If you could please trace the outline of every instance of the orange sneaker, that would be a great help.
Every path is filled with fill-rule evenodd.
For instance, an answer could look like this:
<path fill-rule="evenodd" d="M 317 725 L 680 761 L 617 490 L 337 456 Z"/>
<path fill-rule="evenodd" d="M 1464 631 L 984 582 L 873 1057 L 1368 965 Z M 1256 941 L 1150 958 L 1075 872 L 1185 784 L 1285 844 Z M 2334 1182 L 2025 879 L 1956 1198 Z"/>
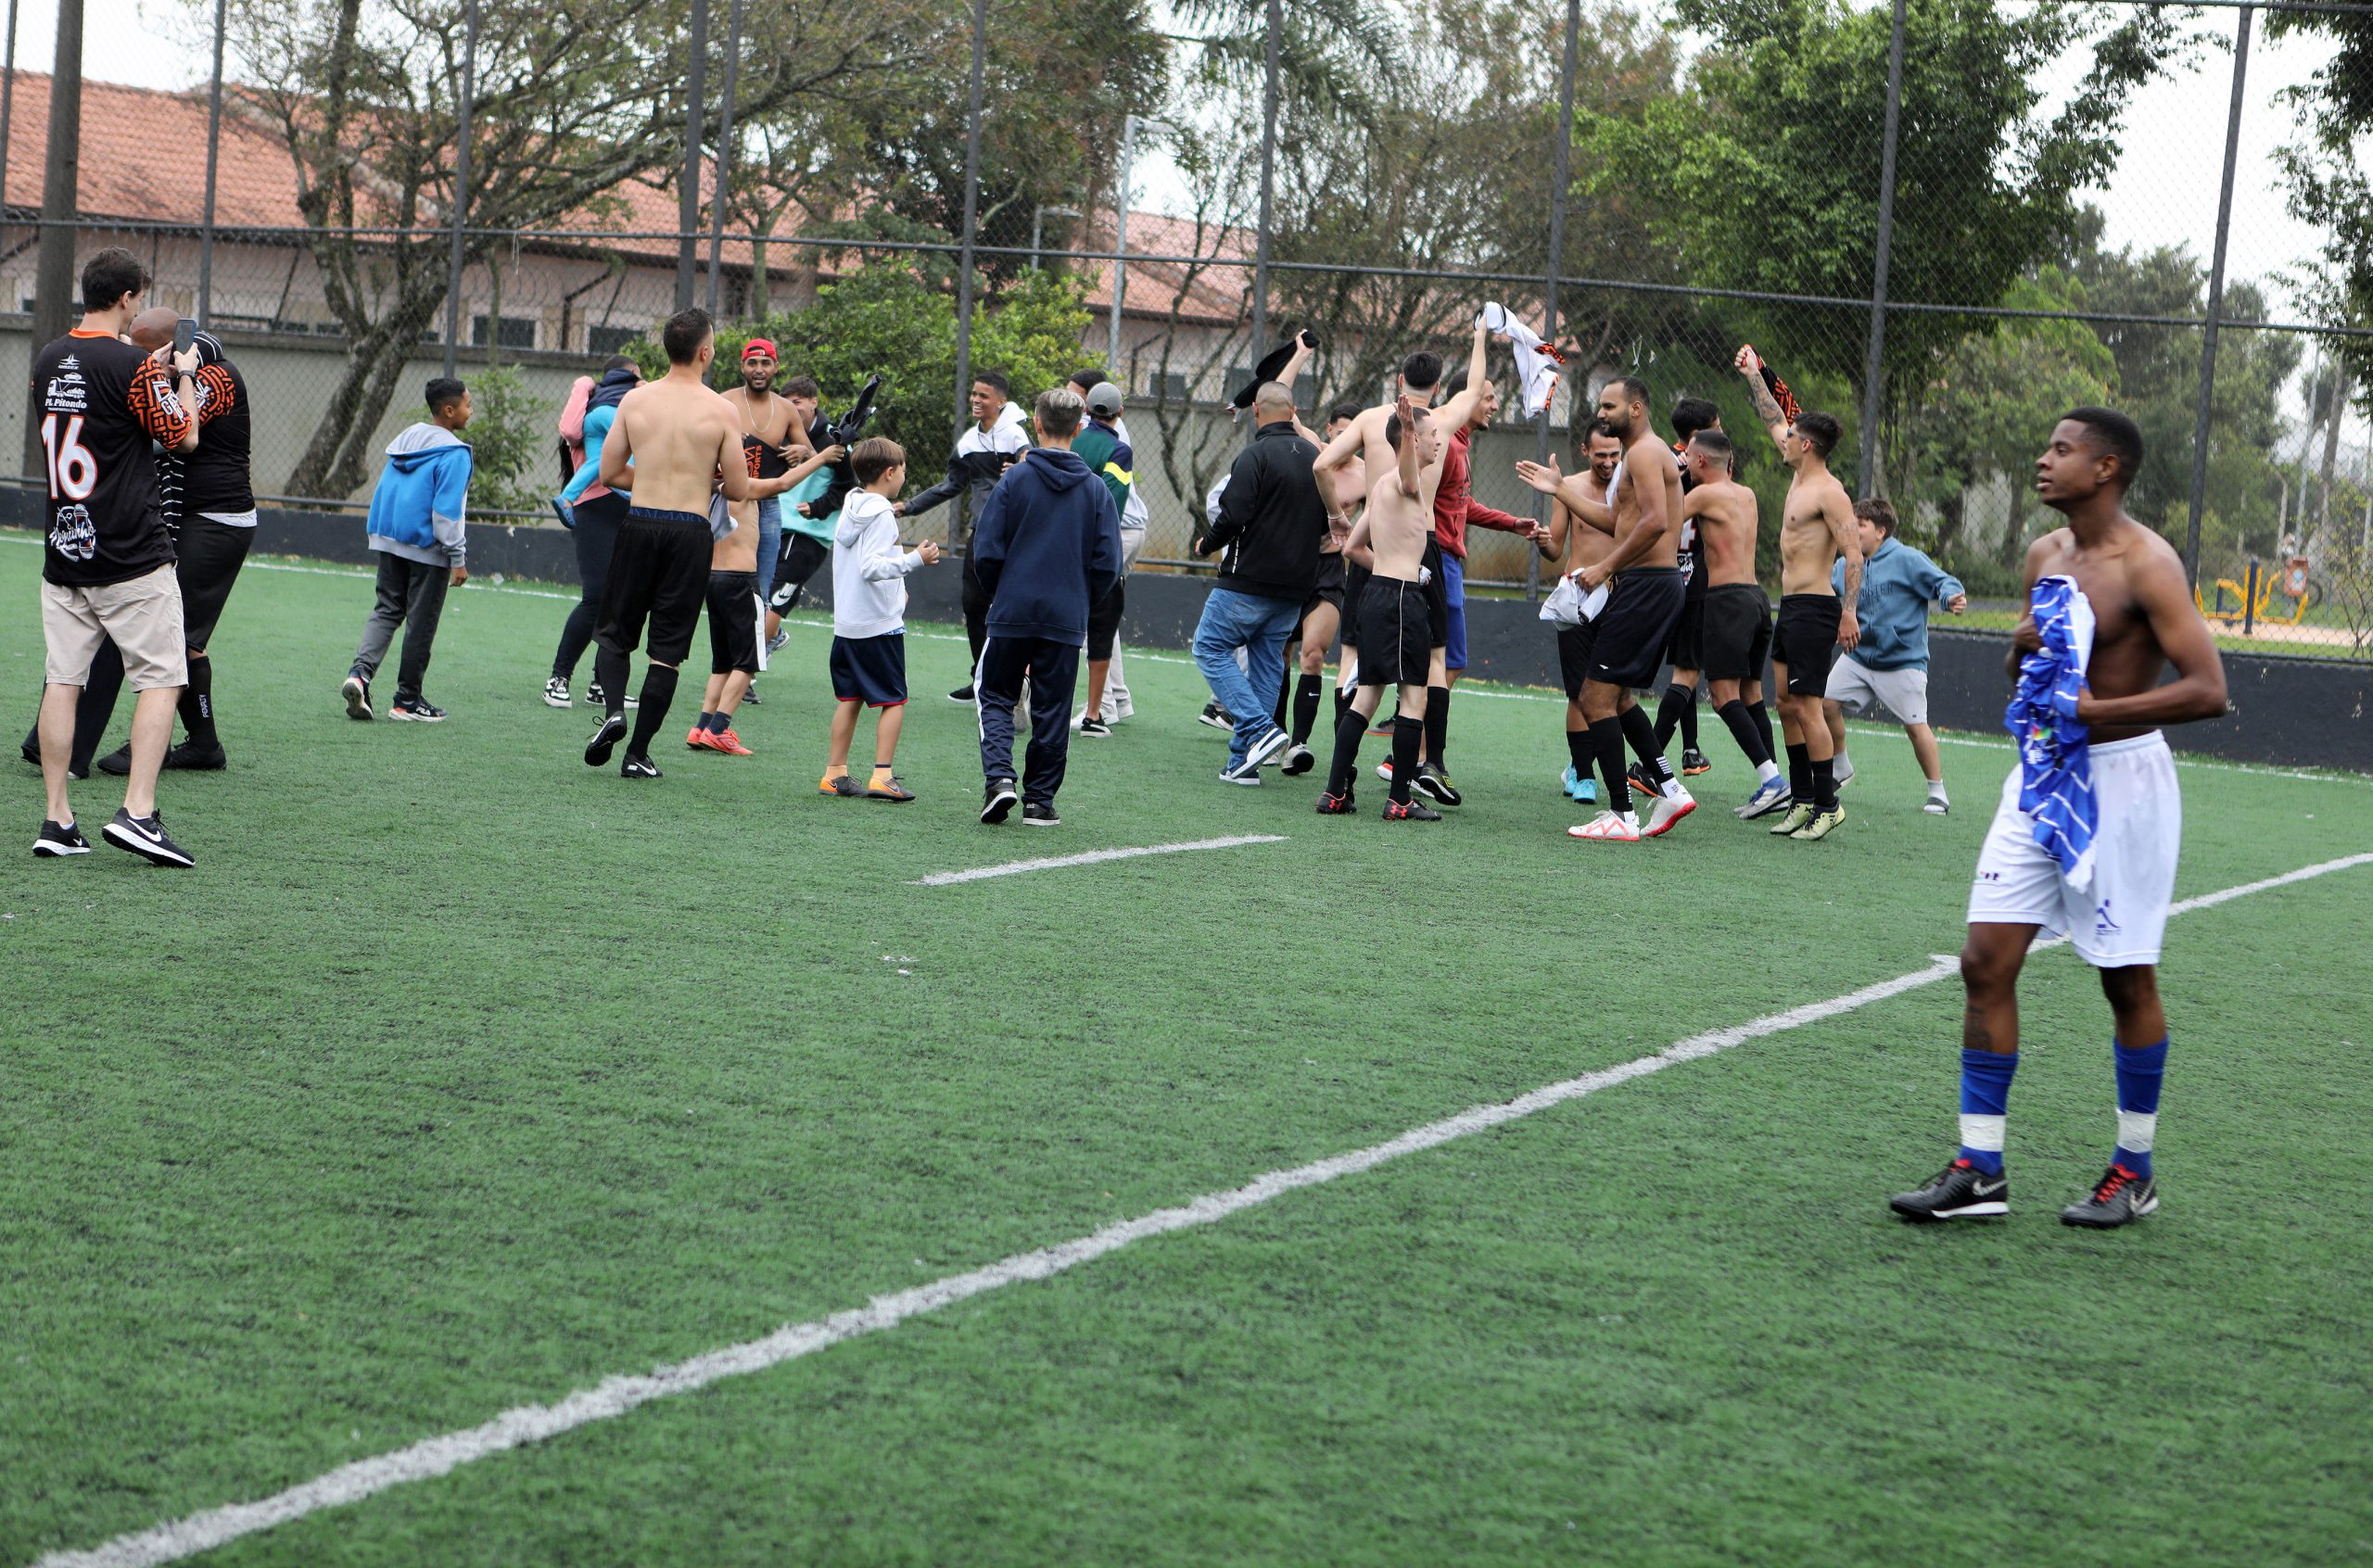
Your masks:
<path fill-rule="evenodd" d="M 688 732 L 685 742 L 688 749 L 695 751 L 708 749 L 707 731 L 703 727 L 696 726 Z"/>
<path fill-rule="evenodd" d="M 723 753 L 746 756 L 754 754 L 740 740 L 736 732 L 729 727 L 726 730 L 708 732 L 708 748 Z"/>

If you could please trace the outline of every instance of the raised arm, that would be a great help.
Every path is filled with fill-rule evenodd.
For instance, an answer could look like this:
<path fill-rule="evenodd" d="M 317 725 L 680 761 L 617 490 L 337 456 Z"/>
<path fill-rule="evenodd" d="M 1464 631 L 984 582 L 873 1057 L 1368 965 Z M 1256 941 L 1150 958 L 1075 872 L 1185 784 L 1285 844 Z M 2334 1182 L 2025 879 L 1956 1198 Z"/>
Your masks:
<path fill-rule="evenodd" d="M 1461 391 L 1443 404 L 1435 416 L 1444 422 L 1446 429 L 1456 430 L 1470 422 L 1480 404 L 1488 376 L 1488 331 L 1479 322 L 1474 329 L 1466 378 Z"/>
<path fill-rule="evenodd" d="M 1333 439 L 1324 444 L 1314 462 L 1314 470 L 1324 476 L 1342 467 L 1364 448 L 1373 411 L 1364 411 Z"/>
<path fill-rule="evenodd" d="M 1734 364 L 1746 383 L 1750 401 L 1759 421 L 1764 424 L 1776 448 L 1784 440 L 1790 424 L 1771 388 L 1765 383 L 1763 363 L 1751 345 L 1742 345 L 1734 359 Z"/>
<path fill-rule="evenodd" d="M 1420 442 L 1415 427 L 1415 411 L 1410 398 L 1404 393 L 1397 400 L 1401 439 L 1396 451 L 1397 462 L 1396 477 L 1403 494 L 1413 499 L 1423 499 L 1419 454 Z"/>
<path fill-rule="evenodd" d="M 2079 694 L 2075 718 L 2091 727 L 2138 727 L 2182 723 L 2221 716 L 2227 710 L 2227 682 L 2219 653 L 2193 600 L 2177 556 L 2163 544 L 2137 572 L 2134 585 L 2138 599 L 2159 643 L 2176 671 L 2176 679 L 2145 691 L 2119 698 L 2096 698 L 2088 689 Z"/>
<path fill-rule="evenodd" d="M 1840 647 L 1850 651 L 1859 643 L 1859 622 L 1856 609 L 1865 567 L 1859 541 L 1859 527 L 1842 486 L 1832 486 L 1821 502 L 1822 517 L 1839 550 L 1843 576 L 1836 588 L 1841 609 L 1837 641 Z"/>

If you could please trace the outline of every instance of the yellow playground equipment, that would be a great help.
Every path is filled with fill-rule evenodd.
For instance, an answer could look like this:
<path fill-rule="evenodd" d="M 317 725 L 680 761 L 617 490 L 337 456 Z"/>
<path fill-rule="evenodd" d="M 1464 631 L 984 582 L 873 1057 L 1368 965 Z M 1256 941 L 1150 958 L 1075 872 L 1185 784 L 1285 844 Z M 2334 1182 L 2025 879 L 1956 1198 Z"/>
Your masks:
<path fill-rule="evenodd" d="M 2279 572 L 2268 571 L 2254 555 L 2249 558 L 2241 583 L 2221 578 L 2216 581 L 2214 603 L 2208 602 L 2196 582 L 2194 599 L 2203 617 L 2216 622 L 2241 622 L 2245 633 L 2260 622 L 2296 626 L 2321 594 L 2312 576 L 2305 556 L 2291 555 Z M 2286 601 L 2279 610 L 2274 608 L 2278 597 Z"/>

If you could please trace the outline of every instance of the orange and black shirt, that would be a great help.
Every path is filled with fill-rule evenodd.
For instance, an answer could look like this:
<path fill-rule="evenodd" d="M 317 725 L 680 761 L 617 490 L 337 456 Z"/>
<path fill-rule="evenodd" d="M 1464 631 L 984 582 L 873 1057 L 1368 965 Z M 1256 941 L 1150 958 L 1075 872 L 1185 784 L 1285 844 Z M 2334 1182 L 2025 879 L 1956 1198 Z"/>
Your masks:
<path fill-rule="evenodd" d="M 178 398 L 172 368 L 110 335 L 76 330 L 44 348 L 33 362 L 32 386 L 47 481 L 48 523 L 44 577 L 61 587 L 100 587 L 143 576 L 175 558 L 160 508 L 152 441 L 170 448 L 187 437 L 195 414 Z"/>

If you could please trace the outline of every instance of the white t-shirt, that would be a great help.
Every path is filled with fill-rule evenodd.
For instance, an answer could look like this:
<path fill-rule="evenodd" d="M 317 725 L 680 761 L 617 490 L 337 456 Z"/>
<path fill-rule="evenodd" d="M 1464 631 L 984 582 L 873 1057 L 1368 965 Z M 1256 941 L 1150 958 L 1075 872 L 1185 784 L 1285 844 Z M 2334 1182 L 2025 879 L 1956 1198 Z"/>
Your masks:
<path fill-rule="evenodd" d="M 1141 485 L 1133 482 L 1120 519 L 1120 527 L 1124 531 L 1145 529 L 1149 523 L 1149 512 L 1143 499 Z M 1135 444 L 1131 438 L 1124 419 L 1115 419 L 1113 425 L 1117 438 L 1135 451 Z"/>
<path fill-rule="evenodd" d="M 887 499 L 864 489 L 851 489 L 839 514 L 832 554 L 833 628 L 837 636 L 853 639 L 874 637 L 902 630 L 907 595 L 904 579 L 920 562 L 920 550 L 899 549 L 897 520 Z"/>

